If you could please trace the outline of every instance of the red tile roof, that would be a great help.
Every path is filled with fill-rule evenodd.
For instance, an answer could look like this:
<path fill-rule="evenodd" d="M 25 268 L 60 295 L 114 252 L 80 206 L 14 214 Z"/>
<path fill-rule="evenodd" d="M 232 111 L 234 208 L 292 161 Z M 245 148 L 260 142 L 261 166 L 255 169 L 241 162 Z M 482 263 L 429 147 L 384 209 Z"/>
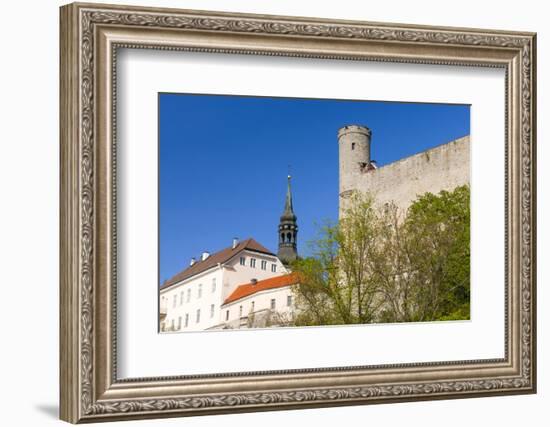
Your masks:
<path fill-rule="evenodd" d="M 253 239 L 250 238 L 240 242 L 235 248 L 231 246 L 215 253 L 211 255 L 203 261 L 202 259 L 190 266 L 163 283 L 160 289 L 164 289 L 176 283 L 180 282 L 215 266 L 219 263 L 225 263 L 245 249 L 274 256 L 274 254 L 262 245 Z"/>
<path fill-rule="evenodd" d="M 299 282 L 297 272 L 284 275 L 276 276 L 271 278 L 262 280 L 255 283 L 248 283 L 240 285 L 234 290 L 224 302 L 223 305 L 227 304 L 261 291 L 289 286 Z"/>

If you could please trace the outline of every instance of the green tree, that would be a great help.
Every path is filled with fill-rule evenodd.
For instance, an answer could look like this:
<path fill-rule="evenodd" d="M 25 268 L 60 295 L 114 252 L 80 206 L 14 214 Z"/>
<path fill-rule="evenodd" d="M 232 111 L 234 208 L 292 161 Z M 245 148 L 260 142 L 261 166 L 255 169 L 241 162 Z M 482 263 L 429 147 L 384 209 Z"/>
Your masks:
<path fill-rule="evenodd" d="M 380 303 L 376 297 L 377 291 L 369 271 L 369 257 L 376 243 L 379 224 L 372 197 L 355 197 L 343 219 L 336 225 L 328 224 L 322 228 L 319 238 L 310 243 L 314 256 L 297 260 L 293 265 L 293 270 L 299 272 L 302 278 L 300 284 L 295 287 L 295 302 L 297 309 L 294 323 L 301 325 L 344 324 L 373 322 Z"/>
<path fill-rule="evenodd" d="M 427 320 L 469 318 L 470 298 L 470 191 L 469 186 L 459 186 L 451 192 L 442 191 L 437 195 L 427 193 L 416 200 L 409 209 L 405 225 L 412 257 L 411 264 L 415 266 L 420 277 L 429 285 L 424 288 L 424 292 L 428 294 L 423 300 L 430 301 L 430 305 L 424 308 L 423 317 Z"/>
<path fill-rule="evenodd" d="M 294 288 L 296 305 L 295 324 L 300 325 L 312 325 L 464 319 L 469 317 L 470 229 L 469 186 L 461 186 L 451 192 L 443 191 L 436 195 L 427 193 L 419 197 L 405 213 L 391 203 L 378 208 L 372 196 L 356 193 L 349 202 L 338 224 L 323 227 L 318 239 L 311 242 L 313 256 L 295 262 L 292 268 L 301 275 L 301 283 Z"/>

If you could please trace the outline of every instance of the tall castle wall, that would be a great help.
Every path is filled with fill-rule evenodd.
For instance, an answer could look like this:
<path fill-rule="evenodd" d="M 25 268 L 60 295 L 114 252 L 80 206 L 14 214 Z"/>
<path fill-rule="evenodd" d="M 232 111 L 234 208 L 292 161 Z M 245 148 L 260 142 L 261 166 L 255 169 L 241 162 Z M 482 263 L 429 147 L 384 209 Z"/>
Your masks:
<path fill-rule="evenodd" d="M 354 191 L 369 192 L 374 195 L 377 203 L 382 204 L 392 201 L 400 208 L 405 210 L 418 195 L 428 192 L 435 194 L 442 190 L 451 190 L 458 186 L 470 183 L 470 137 L 466 136 L 378 168 L 369 167 L 370 163 L 370 131 L 368 132 L 368 147 L 366 141 L 362 146 L 368 149 L 369 153 L 356 153 L 358 133 L 350 133 L 351 139 L 345 131 L 349 126 L 339 131 L 340 171 L 340 216 L 345 208 L 346 201 Z M 365 165 L 365 159 L 369 159 L 369 165 Z"/>

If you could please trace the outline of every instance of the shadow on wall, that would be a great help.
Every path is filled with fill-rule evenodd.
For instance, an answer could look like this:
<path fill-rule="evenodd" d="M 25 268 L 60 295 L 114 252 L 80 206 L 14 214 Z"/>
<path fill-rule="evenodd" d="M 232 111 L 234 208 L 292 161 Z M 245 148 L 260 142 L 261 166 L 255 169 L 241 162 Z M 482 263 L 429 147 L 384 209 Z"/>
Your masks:
<path fill-rule="evenodd" d="M 57 404 L 39 404 L 35 406 L 37 410 L 50 417 L 55 419 L 59 419 L 59 408 Z"/>

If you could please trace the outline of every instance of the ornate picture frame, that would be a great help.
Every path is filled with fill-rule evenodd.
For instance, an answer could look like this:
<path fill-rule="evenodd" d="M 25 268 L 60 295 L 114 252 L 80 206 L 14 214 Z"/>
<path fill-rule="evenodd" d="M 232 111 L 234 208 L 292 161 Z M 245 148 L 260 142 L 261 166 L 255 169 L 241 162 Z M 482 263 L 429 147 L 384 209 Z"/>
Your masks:
<path fill-rule="evenodd" d="M 60 290 L 60 418 L 72 423 L 347 405 L 529 393 L 536 393 L 536 188 L 535 175 L 536 35 L 531 33 L 360 22 L 76 3 L 61 7 L 60 120 L 61 151 Z M 505 169 L 505 293 L 506 297 L 504 357 L 499 359 L 370 366 L 348 366 L 260 372 L 224 373 L 191 376 L 121 379 L 117 377 L 117 333 L 116 134 L 116 61 L 118 48 L 166 50 L 404 63 L 496 67 L 506 70 Z"/>

